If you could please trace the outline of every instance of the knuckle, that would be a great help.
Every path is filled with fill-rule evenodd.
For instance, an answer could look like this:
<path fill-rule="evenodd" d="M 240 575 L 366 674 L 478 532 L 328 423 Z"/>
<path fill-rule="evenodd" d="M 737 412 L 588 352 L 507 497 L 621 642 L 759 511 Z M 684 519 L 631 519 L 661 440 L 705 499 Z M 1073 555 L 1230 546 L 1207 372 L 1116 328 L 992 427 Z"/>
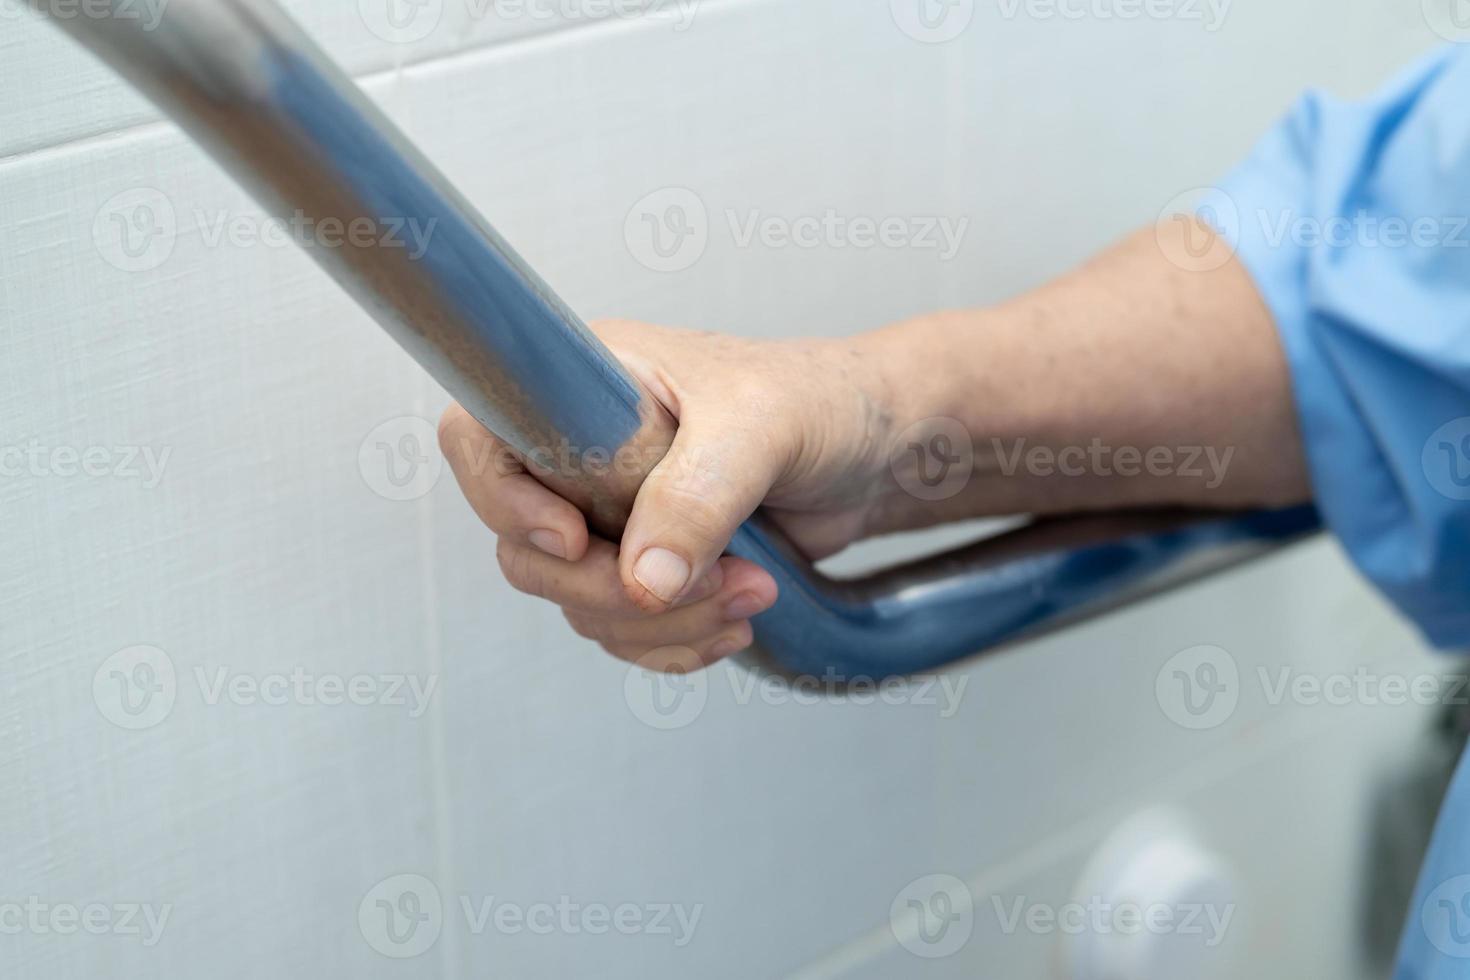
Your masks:
<path fill-rule="evenodd" d="M 710 421 L 729 427 L 738 437 L 741 444 L 754 449 L 768 445 L 775 436 L 787 428 L 796 414 L 801 394 L 790 386 L 760 374 L 745 374 L 731 379 L 718 404 L 710 406 Z"/>
<path fill-rule="evenodd" d="M 535 557 L 529 550 L 506 543 L 502 538 L 497 547 L 497 559 L 503 575 L 508 583 L 517 591 L 540 598 L 546 598 L 544 578 L 536 569 Z"/>
<path fill-rule="evenodd" d="M 448 458 L 454 458 L 460 442 L 465 422 L 470 417 L 465 409 L 457 403 L 453 403 L 442 413 L 437 426 L 437 438 L 442 453 Z"/>
<path fill-rule="evenodd" d="M 623 640 L 614 624 L 605 619 L 595 618 L 588 623 L 590 639 L 607 649 L 611 649 L 622 645 Z"/>
<path fill-rule="evenodd" d="M 564 610 L 564 617 L 577 635 L 584 639 L 601 644 L 607 639 L 607 630 L 602 621 L 594 617 L 589 617 Z"/>
<path fill-rule="evenodd" d="M 644 654 L 643 647 L 631 644 L 611 642 L 600 642 L 601 648 L 616 659 L 630 663 L 637 663 Z"/>
<path fill-rule="evenodd" d="M 658 503 L 659 509 L 673 516 L 701 540 L 711 542 L 724 532 L 731 519 L 724 504 L 720 477 L 708 468 L 698 467 L 687 474 L 677 476 L 660 487 Z"/>
<path fill-rule="evenodd" d="M 708 649 L 712 650 L 719 646 L 727 644 L 734 645 L 739 649 L 749 648 L 754 642 L 754 631 L 749 623 L 745 622 L 730 630 L 720 634 L 708 645 Z"/>
<path fill-rule="evenodd" d="M 778 407 L 787 396 L 787 392 L 763 376 L 755 374 L 745 374 L 731 382 L 730 399 L 732 406 L 738 406 L 741 416 L 753 416 L 758 419 L 768 420 L 779 416 Z"/>

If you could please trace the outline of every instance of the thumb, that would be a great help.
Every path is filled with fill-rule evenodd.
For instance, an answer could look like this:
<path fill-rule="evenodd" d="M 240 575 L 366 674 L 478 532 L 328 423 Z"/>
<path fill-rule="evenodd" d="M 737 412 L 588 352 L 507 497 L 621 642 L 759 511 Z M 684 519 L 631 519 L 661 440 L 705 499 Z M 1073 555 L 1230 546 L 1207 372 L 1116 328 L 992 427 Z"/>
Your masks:
<path fill-rule="evenodd" d="M 738 527 L 759 507 L 786 462 L 765 433 L 749 428 L 749 420 L 726 420 L 718 424 L 684 419 L 667 455 L 651 472 L 639 490 L 623 538 L 619 562 L 623 586 L 634 603 L 647 612 L 658 613 L 671 607 L 708 573 L 721 556 Z"/>

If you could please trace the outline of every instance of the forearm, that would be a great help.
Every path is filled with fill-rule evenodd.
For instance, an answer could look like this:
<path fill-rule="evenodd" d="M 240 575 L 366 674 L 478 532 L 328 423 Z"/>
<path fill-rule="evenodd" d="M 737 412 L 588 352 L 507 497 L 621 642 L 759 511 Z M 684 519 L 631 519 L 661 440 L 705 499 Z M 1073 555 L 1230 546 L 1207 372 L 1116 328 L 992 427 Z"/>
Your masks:
<path fill-rule="evenodd" d="M 1285 361 L 1270 315 L 1245 271 L 1234 261 L 1208 272 L 1186 271 L 1165 257 L 1173 243 L 1148 228 L 1060 280 L 994 309 L 927 316 L 869 335 L 862 342 L 883 376 L 894 429 L 923 445 L 926 420 L 956 419 L 969 433 L 974 453 L 974 474 L 954 496 L 922 505 L 934 523 L 984 514 L 1061 512 L 1166 505 L 1231 508 L 1295 503 L 1311 496 Z M 906 502 L 884 508 L 894 526 L 914 524 Z M 1178 237 L 1187 233 L 1183 226 L 1167 225 L 1158 233 Z"/>

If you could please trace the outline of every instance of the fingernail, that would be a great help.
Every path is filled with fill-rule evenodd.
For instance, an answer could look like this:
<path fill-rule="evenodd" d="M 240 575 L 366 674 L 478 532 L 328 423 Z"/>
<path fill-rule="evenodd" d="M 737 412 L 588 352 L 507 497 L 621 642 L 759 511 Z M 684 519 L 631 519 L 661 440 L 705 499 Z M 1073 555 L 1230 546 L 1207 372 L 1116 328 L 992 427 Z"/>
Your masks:
<path fill-rule="evenodd" d="M 680 597 L 691 576 L 691 568 L 687 561 L 671 551 L 661 548 L 650 548 L 641 555 L 635 565 L 633 572 L 634 578 L 646 589 L 665 602 L 671 603 Z"/>
<path fill-rule="evenodd" d="M 766 607 L 766 603 L 753 593 L 745 592 L 740 594 L 728 603 L 725 609 L 725 617 L 731 621 L 738 621 L 748 619 L 764 611 Z"/>
<path fill-rule="evenodd" d="M 564 538 L 560 533 L 547 529 L 535 529 L 528 536 L 531 544 L 541 551 L 558 558 L 565 559 L 567 555 L 567 551 Z"/>

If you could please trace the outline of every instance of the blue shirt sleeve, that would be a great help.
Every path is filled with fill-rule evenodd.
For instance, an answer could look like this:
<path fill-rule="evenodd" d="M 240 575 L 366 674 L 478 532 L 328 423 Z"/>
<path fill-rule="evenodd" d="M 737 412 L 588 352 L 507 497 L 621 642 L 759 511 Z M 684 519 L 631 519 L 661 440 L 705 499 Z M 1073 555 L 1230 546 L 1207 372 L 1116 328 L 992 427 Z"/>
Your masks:
<path fill-rule="evenodd" d="M 1440 647 L 1470 646 L 1470 50 L 1436 52 L 1367 101 L 1349 102 L 1309 93 L 1219 188 L 1202 215 L 1228 237 L 1274 314 L 1288 358 L 1317 501 L 1324 518 L 1364 573 Z"/>

